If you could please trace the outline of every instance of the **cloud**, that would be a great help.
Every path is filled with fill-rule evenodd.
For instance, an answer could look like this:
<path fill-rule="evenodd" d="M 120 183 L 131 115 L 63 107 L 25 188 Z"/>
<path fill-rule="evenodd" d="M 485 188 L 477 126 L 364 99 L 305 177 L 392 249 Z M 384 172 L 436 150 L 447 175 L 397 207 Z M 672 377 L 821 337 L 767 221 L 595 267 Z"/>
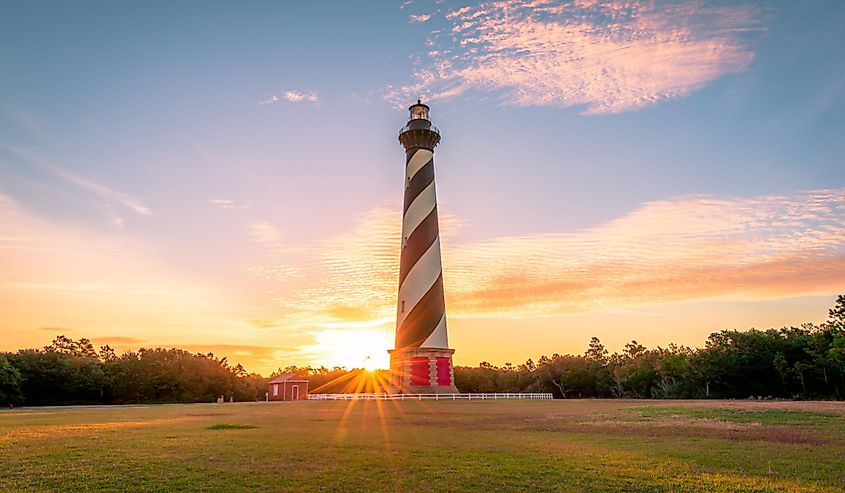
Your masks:
<path fill-rule="evenodd" d="M 307 91 L 303 92 L 294 90 L 288 90 L 282 92 L 280 96 L 274 95 L 269 96 L 258 103 L 264 105 L 277 103 L 281 101 L 285 101 L 293 103 L 306 102 L 318 105 L 320 101 L 318 93 L 315 91 Z"/>
<path fill-rule="evenodd" d="M 270 223 L 264 222 L 258 222 L 251 225 L 250 229 L 251 231 L 251 237 L 254 242 L 258 243 L 273 244 L 278 243 L 281 239 L 281 233 L 279 229 Z"/>
<path fill-rule="evenodd" d="M 18 109 L 4 103 L 0 103 L 0 114 L 4 115 L 9 119 L 33 135 L 40 136 L 44 133 L 41 125 L 37 119 L 27 112 Z"/>
<path fill-rule="evenodd" d="M 91 341 L 101 345 L 105 344 L 112 345 L 118 344 L 119 345 L 137 345 L 145 342 L 144 339 L 134 337 L 124 336 L 98 336 L 96 337 L 92 337 Z"/>
<path fill-rule="evenodd" d="M 115 190 L 92 179 L 84 177 L 65 171 L 46 159 L 22 148 L 11 146 L 1 146 L 7 151 L 49 173 L 65 182 L 95 195 L 106 201 L 106 209 L 115 225 L 122 227 L 125 220 L 114 211 L 112 204 L 121 206 L 138 215 L 147 216 L 152 215 L 152 210 L 140 200 L 128 194 Z"/>
<path fill-rule="evenodd" d="M 228 209 L 247 208 L 247 206 L 242 204 L 238 204 L 238 203 L 234 201 L 229 199 L 215 198 L 216 199 L 209 199 L 208 201 L 209 203 L 224 209 Z"/>
<path fill-rule="evenodd" d="M 262 329 L 268 329 L 280 327 L 278 321 L 271 319 L 253 319 L 248 321 L 251 326 Z"/>
<path fill-rule="evenodd" d="M 259 104 L 262 105 L 272 104 L 276 103 L 280 100 L 278 96 L 274 95 L 270 95 L 270 96 L 264 99 L 259 101 Z"/>
<path fill-rule="evenodd" d="M 429 41 L 428 58 L 419 62 L 413 75 L 414 83 L 388 90 L 386 98 L 397 104 L 421 94 L 434 101 L 452 98 L 472 90 L 491 95 L 503 105 L 520 106 L 584 107 L 584 114 L 601 114 L 635 110 L 688 95 L 724 75 L 745 70 L 753 60 L 753 54 L 740 35 L 755 28 L 755 11 L 748 7 L 708 6 L 704 3 L 686 4 L 637 1 L 600 2 L 585 0 L 575 2 L 502 0 L 451 10 L 437 23 Z"/>
<path fill-rule="evenodd" d="M 112 224 L 117 227 L 122 229 L 125 225 L 126 220 L 125 218 L 115 214 L 114 213 L 111 217 Z"/>
<path fill-rule="evenodd" d="M 332 305 L 327 309 L 327 313 L 333 317 L 344 320 L 355 321 L 365 321 L 373 319 L 373 314 L 364 308 L 356 306 L 340 305 Z"/>
<path fill-rule="evenodd" d="M 314 103 L 318 103 L 319 99 L 317 93 L 312 91 L 306 93 L 295 91 L 287 91 L 283 93 L 285 99 L 291 102 L 302 102 L 302 101 Z"/>
<path fill-rule="evenodd" d="M 431 14 L 422 14 L 418 15 L 409 15 L 409 22 L 412 23 L 423 23 L 429 20 L 432 16 Z"/>
<path fill-rule="evenodd" d="M 484 241 L 460 242 L 454 234 L 456 220 L 442 214 L 444 276 L 449 316 L 543 316 L 651 304 L 675 303 L 707 299 L 758 300 L 840 292 L 845 286 L 845 189 L 807 191 L 791 195 L 745 198 L 693 195 L 646 203 L 630 213 L 603 225 L 576 232 L 493 238 Z M 399 217 L 392 209 L 378 208 L 361 218 L 348 233 L 287 251 L 288 257 L 297 259 L 303 270 L 300 278 L 285 277 L 280 268 L 277 283 L 295 282 L 297 288 L 279 299 L 289 316 L 306 323 L 389 319 L 395 315 L 399 252 Z"/>
<path fill-rule="evenodd" d="M 691 196 L 648 203 L 632 213 L 602 226 L 577 233 L 503 238 L 455 247 L 446 259 L 455 307 L 461 312 L 515 312 L 564 313 L 593 310 L 605 306 L 683 301 L 715 297 L 762 299 L 833 292 L 845 285 L 836 275 L 845 265 L 845 215 L 832 212 L 831 205 L 845 203 L 845 190 L 821 191 L 785 196 L 766 196 L 749 199 Z M 480 265 L 494 266 L 479 270 Z"/>
<path fill-rule="evenodd" d="M 37 330 L 51 332 L 57 335 L 62 335 L 75 332 L 75 330 L 71 328 L 65 327 L 37 327 Z"/>
<path fill-rule="evenodd" d="M 152 213 L 151 209 L 145 205 L 139 200 L 127 194 L 116 191 L 106 186 L 89 179 L 78 176 L 55 168 L 54 172 L 66 181 L 72 184 L 89 191 L 100 197 L 109 201 L 117 203 L 127 208 L 138 215 L 150 216 Z"/>

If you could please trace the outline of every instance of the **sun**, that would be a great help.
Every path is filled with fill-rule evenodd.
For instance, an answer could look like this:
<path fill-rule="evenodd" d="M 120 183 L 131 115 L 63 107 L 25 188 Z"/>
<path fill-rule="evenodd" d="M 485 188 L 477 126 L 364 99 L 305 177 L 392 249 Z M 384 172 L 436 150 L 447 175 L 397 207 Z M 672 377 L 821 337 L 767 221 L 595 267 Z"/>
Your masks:
<path fill-rule="evenodd" d="M 366 356 L 363 363 L 363 368 L 368 371 L 371 372 L 381 369 L 381 363 L 374 358 L 370 356 Z"/>
<path fill-rule="evenodd" d="M 314 353 L 317 364 L 346 367 L 347 369 L 360 368 L 370 371 L 389 368 L 389 356 L 387 350 L 391 348 L 393 341 L 390 331 L 383 330 L 352 328 L 338 329 L 340 328 L 321 330 L 315 337 L 315 345 L 309 348 Z"/>

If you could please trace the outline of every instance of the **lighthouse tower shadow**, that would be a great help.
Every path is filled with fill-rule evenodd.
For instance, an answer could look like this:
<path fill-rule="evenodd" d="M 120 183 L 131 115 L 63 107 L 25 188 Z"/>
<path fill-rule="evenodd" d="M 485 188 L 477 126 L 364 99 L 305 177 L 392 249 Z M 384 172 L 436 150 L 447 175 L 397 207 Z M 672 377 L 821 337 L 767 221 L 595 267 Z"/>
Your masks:
<path fill-rule="evenodd" d="M 410 120 L 399 132 L 399 141 L 406 150 L 399 288 L 396 327 L 395 349 L 389 351 L 390 359 L 391 391 L 405 393 L 459 393 L 454 383 L 453 350 L 448 347 L 448 342 L 433 159 L 434 150 L 441 138 L 439 130 L 433 126 L 429 117 L 429 107 L 419 101 L 410 107 Z"/>

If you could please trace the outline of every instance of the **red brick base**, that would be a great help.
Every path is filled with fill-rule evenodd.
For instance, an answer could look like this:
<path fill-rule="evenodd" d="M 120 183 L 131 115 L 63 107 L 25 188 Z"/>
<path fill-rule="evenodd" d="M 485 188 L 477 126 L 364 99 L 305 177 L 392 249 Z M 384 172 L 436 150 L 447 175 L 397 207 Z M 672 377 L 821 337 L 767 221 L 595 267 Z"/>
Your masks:
<path fill-rule="evenodd" d="M 454 383 L 454 370 L 452 362 L 453 349 L 443 348 L 410 348 L 399 350 L 390 350 L 391 364 L 391 384 L 401 393 L 433 393 L 446 394 L 459 393 Z"/>

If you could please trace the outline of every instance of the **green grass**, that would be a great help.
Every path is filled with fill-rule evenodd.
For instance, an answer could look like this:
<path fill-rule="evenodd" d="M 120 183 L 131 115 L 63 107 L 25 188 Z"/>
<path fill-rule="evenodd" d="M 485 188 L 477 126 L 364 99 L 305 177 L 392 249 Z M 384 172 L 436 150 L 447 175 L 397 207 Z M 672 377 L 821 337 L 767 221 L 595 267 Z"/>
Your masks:
<path fill-rule="evenodd" d="M 697 402 L 572 400 L 564 401 L 426 402 L 318 402 L 174 405 L 84 408 L 28 409 L 0 412 L 0 491 L 483 491 L 754 492 L 783 491 L 832 492 L 845 490 L 845 403 Z M 232 430 L 219 434 L 208 430 Z"/>
<path fill-rule="evenodd" d="M 217 424 L 210 426 L 205 429 L 212 430 L 219 430 L 240 429 L 250 429 L 259 428 L 253 425 L 233 424 L 223 423 L 221 424 Z"/>
<path fill-rule="evenodd" d="M 839 414 L 830 412 L 812 412 L 803 410 L 765 409 L 719 408 L 705 408 L 668 406 L 666 407 L 644 407 L 635 409 L 644 419 L 657 419 L 675 416 L 681 416 L 705 420 L 712 420 L 736 423 L 755 423 L 777 426 L 819 427 L 843 424 L 843 416 Z"/>

